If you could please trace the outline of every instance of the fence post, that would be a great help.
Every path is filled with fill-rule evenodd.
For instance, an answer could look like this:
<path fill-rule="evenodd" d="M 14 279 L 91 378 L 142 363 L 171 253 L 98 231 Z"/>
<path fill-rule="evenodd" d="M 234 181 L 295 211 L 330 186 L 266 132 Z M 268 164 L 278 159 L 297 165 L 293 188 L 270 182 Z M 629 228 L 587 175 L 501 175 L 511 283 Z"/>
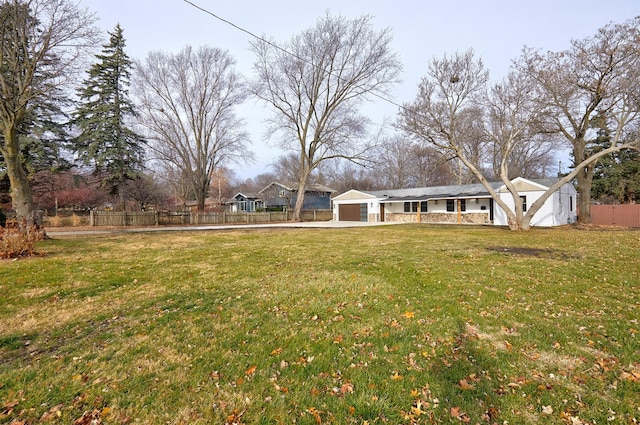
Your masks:
<path fill-rule="evenodd" d="M 95 226 L 94 210 L 90 210 L 90 221 L 89 225 L 92 227 Z"/>

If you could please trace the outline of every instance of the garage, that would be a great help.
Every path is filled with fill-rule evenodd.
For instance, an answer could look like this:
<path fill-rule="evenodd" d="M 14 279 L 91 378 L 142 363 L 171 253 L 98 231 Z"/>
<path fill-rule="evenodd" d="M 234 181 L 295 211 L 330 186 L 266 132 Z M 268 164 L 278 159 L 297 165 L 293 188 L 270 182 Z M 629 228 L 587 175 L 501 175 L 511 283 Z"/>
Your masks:
<path fill-rule="evenodd" d="M 367 221 L 367 203 L 360 203 L 358 204 L 339 204 L 339 221 Z"/>

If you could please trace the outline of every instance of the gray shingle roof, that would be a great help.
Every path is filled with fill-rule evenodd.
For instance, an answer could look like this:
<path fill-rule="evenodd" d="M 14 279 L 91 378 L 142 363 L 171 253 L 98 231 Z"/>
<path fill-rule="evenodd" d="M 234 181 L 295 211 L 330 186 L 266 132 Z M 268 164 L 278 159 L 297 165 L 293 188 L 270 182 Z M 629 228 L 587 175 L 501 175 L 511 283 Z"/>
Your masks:
<path fill-rule="evenodd" d="M 360 191 L 378 198 L 386 198 L 390 201 L 416 200 L 423 200 L 435 198 L 480 197 L 485 196 L 489 196 L 487 189 L 480 183 L 472 184 L 440 186 L 416 188 L 381 190 L 373 191 Z M 530 179 L 530 181 L 540 184 L 549 188 L 559 180 L 556 178 L 544 178 L 542 179 Z M 489 182 L 490 185 L 495 191 L 505 184 L 501 182 Z"/>

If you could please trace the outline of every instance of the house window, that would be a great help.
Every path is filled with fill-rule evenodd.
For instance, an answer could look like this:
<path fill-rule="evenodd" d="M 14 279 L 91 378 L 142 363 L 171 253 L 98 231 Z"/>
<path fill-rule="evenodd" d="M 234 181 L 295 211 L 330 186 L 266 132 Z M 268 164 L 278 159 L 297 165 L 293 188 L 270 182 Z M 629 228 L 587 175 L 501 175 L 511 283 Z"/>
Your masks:
<path fill-rule="evenodd" d="M 466 199 L 461 199 L 460 202 L 460 209 L 462 212 L 466 211 Z"/>
<path fill-rule="evenodd" d="M 526 196 L 520 196 L 520 197 L 522 201 L 522 208 L 523 212 L 526 212 L 527 210 L 527 200 Z"/>
<path fill-rule="evenodd" d="M 573 211 L 573 198 L 571 195 L 569 198 L 569 207 L 570 211 Z"/>
<path fill-rule="evenodd" d="M 446 211 L 449 212 L 454 212 L 455 210 L 455 200 L 453 199 L 447 199 L 446 202 Z"/>
<path fill-rule="evenodd" d="M 427 206 L 427 202 L 426 200 L 421 202 L 420 211 L 424 213 L 426 213 L 428 210 Z"/>
<path fill-rule="evenodd" d="M 418 206 L 419 202 L 413 201 L 415 202 L 404 202 L 404 212 L 407 213 L 417 213 L 418 211 Z M 426 212 L 426 203 L 422 203 L 421 210 L 421 212 Z"/>
<path fill-rule="evenodd" d="M 368 222 L 368 213 L 367 204 L 365 203 L 361 203 L 360 206 L 360 221 L 363 222 Z"/>

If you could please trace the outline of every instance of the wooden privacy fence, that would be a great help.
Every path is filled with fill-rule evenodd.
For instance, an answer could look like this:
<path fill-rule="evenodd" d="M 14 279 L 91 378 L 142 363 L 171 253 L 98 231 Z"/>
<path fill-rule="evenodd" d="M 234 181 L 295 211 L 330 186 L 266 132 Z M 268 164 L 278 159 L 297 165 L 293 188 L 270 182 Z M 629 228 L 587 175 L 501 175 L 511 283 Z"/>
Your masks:
<path fill-rule="evenodd" d="M 591 216 L 593 224 L 606 225 L 612 225 L 630 227 L 640 227 L 640 204 L 619 204 L 617 205 L 591 205 Z"/>
<path fill-rule="evenodd" d="M 89 226 L 150 226 L 159 225 L 157 212 L 122 212 L 100 211 L 90 211 Z"/>
<path fill-rule="evenodd" d="M 249 224 L 287 221 L 287 212 L 263 212 L 245 213 L 239 212 L 235 213 L 227 212 L 194 212 L 190 214 L 191 224 L 220 224 Z"/>
<path fill-rule="evenodd" d="M 213 225 L 236 224 L 251 224 L 287 221 L 292 213 L 282 212 L 255 212 L 251 213 L 241 212 L 234 213 L 230 212 L 158 212 L 154 211 L 140 212 L 133 212 L 91 211 L 89 223 L 92 226 L 146 226 L 169 225 Z M 332 210 L 312 210 L 303 212 L 302 221 L 327 221 L 332 219 Z"/>

